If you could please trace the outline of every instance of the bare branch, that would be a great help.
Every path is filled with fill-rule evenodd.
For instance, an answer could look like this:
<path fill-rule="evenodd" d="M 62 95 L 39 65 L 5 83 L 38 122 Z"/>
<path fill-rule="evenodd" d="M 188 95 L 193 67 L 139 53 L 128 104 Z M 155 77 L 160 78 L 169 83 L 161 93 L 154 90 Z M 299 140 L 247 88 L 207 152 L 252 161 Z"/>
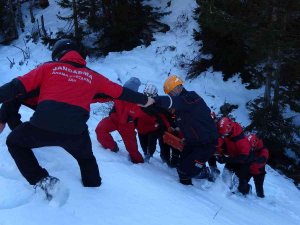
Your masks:
<path fill-rule="evenodd" d="M 10 64 L 10 69 L 14 66 L 15 62 L 14 61 L 14 57 L 13 60 L 11 60 L 7 57 L 5 57 L 9 60 Z"/>

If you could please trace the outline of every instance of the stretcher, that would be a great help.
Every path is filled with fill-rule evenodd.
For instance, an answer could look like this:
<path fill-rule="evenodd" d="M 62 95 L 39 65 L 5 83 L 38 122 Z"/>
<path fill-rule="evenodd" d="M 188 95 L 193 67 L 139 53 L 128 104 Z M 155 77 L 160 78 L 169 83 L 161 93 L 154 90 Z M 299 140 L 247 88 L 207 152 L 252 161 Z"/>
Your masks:
<path fill-rule="evenodd" d="M 184 146 L 183 141 L 184 140 L 176 136 L 171 133 L 166 131 L 167 132 L 164 132 L 163 138 L 163 142 L 180 151 L 180 152 L 183 151 Z"/>

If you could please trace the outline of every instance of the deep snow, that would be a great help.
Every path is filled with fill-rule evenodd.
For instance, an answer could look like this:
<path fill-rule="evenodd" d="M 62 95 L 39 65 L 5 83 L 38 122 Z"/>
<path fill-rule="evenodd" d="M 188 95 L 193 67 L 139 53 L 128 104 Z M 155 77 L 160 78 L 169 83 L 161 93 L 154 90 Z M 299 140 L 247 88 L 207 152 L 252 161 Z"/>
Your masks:
<path fill-rule="evenodd" d="M 5 143 L 9 131 L 7 127 L 0 136 L 0 225 L 54 225 L 64 224 L 83 225 L 133 225 L 137 224 L 150 225 L 187 225 L 191 224 L 262 225 L 291 225 L 300 224 L 299 207 L 300 197 L 299 191 L 290 180 L 268 167 L 265 183 L 266 199 L 259 199 L 253 194 L 247 197 L 231 195 L 226 186 L 219 178 L 209 189 L 203 188 L 204 182 L 199 180 L 194 181 L 194 186 L 184 186 L 178 183 L 176 171 L 160 161 L 158 148 L 153 159 L 148 163 L 135 165 L 128 161 L 128 155 L 118 133 L 113 133 L 121 152 L 113 153 L 103 149 L 96 139 L 94 130 L 98 122 L 107 115 L 108 105 L 104 104 L 94 104 L 91 108 L 91 116 L 88 122 L 94 153 L 98 161 L 103 182 L 100 188 L 85 188 L 81 185 L 79 169 L 75 160 L 62 149 L 57 147 L 47 147 L 34 150 L 40 164 L 48 170 L 50 174 L 59 178 L 70 191 L 70 195 L 66 203 L 59 207 L 48 203 L 41 192 L 35 193 L 33 189 L 20 174 L 7 150 Z M 179 66 L 180 59 L 186 61 L 194 57 L 198 48 L 192 37 L 192 29 L 199 29 L 192 17 L 192 12 L 197 4 L 192 0 L 173 0 L 170 8 L 166 8 L 167 0 L 152 1 L 153 5 L 162 6 L 163 9 L 173 11 L 170 15 L 164 17 L 163 21 L 171 26 L 171 30 L 165 34 L 159 33 L 155 35 L 156 40 L 148 47 L 138 47 L 130 51 L 110 54 L 104 58 L 88 60 L 89 67 L 105 75 L 114 81 L 122 84 L 132 76 L 137 76 L 145 83 L 150 82 L 155 84 L 159 89 L 159 93 L 163 94 L 162 86 L 163 82 L 169 73 L 176 74 L 185 79 L 186 71 Z M 185 86 L 189 89 L 197 91 L 212 109 L 217 111 L 225 100 L 240 106 L 233 114 L 242 125 L 248 125 L 249 119 L 244 103 L 261 94 L 262 90 L 246 90 L 237 76 L 224 84 L 220 72 L 207 72 L 191 82 L 186 80 Z M 0 80 L 1 85 L 20 75 L 25 73 L 44 61 L 50 61 L 50 52 L 41 44 L 27 43 L 31 54 L 30 59 L 23 65 L 17 65 L 23 58 L 21 50 L 11 46 L 0 46 L 1 75 Z M 50 7 L 36 13 L 45 17 L 46 28 L 54 31 L 64 23 L 54 17 L 58 10 L 55 1 L 50 1 Z M 22 106 L 21 111 L 23 121 L 28 120 L 33 112 L 29 109 Z M 23 40 L 21 38 L 13 44 L 25 49 Z M 6 57 L 16 62 L 12 69 L 9 68 L 9 62 Z M 31 30 L 31 24 L 26 29 Z"/>

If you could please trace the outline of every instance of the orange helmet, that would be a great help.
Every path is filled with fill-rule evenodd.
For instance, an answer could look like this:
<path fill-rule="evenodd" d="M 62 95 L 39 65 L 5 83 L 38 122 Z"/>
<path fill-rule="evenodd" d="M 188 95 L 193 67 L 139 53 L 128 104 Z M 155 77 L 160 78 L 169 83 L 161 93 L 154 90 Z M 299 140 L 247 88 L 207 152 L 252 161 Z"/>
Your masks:
<path fill-rule="evenodd" d="M 175 75 L 170 75 L 172 76 L 169 76 L 166 80 L 164 84 L 164 92 L 167 94 L 169 94 L 173 89 L 179 85 L 182 85 L 183 83 L 183 82 L 179 77 Z"/>
<path fill-rule="evenodd" d="M 226 117 L 223 117 L 218 123 L 217 125 L 219 134 L 222 135 L 226 135 L 230 133 L 233 127 L 233 122 L 230 118 Z"/>

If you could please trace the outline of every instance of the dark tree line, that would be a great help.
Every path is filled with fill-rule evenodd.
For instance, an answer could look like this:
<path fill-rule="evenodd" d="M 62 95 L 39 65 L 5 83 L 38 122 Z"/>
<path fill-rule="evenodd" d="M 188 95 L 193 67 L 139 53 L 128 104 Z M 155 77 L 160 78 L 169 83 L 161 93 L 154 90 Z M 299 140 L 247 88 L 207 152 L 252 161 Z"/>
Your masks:
<path fill-rule="evenodd" d="M 57 4 L 62 8 L 69 9 L 69 14 L 64 14 L 58 10 L 57 15 L 58 18 L 66 21 L 68 25 L 55 34 L 48 34 L 44 26 L 44 17 L 37 21 L 35 20 L 32 9 L 38 4 L 39 7 L 47 7 L 50 2 L 41 0 L 37 1 L 31 0 L 24 1 L 18 0 L 10 0 L 8 1 L 0 0 L 0 44 L 8 44 L 13 40 L 17 39 L 19 35 L 24 29 L 24 24 L 22 18 L 22 11 L 20 10 L 22 3 L 29 2 L 29 12 L 32 23 L 37 22 L 40 30 L 38 31 L 39 35 L 42 39 L 44 44 L 51 45 L 59 38 L 72 38 L 87 44 L 89 49 L 90 54 L 102 55 L 106 55 L 110 52 L 128 50 L 130 50 L 137 46 L 143 45 L 148 46 L 153 39 L 153 32 L 165 32 L 169 30 L 168 25 L 161 23 L 159 18 L 168 13 L 162 13 L 157 9 L 143 3 L 148 1 L 138 0 L 56 0 Z"/>
<path fill-rule="evenodd" d="M 63 8 L 71 8 L 71 15 L 58 15 L 59 20 L 60 19 L 69 21 L 72 25 L 70 30 L 61 32 L 56 36 L 72 36 L 79 40 L 85 39 L 85 37 L 91 34 L 94 36 L 92 45 L 90 51 L 96 52 L 100 55 L 106 55 L 110 52 L 128 50 L 130 50 L 137 46 L 142 45 L 148 46 L 153 39 L 153 32 L 159 31 L 166 32 L 169 28 L 168 26 L 160 22 L 159 20 L 164 14 L 148 5 L 144 5 L 142 0 L 95 0 L 91 1 L 81 0 L 61 0 L 57 3 Z"/>
<path fill-rule="evenodd" d="M 299 127 L 295 126 L 292 117 L 288 118 L 285 114 L 290 109 L 297 113 L 300 113 L 300 1 L 288 0 L 203 0 L 197 0 L 199 7 L 195 12 L 195 16 L 201 27 L 201 31 L 194 34 L 195 40 L 202 41 L 202 48 L 198 58 L 193 61 L 189 74 L 190 78 L 197 76 L 211 66 L 214 70 L 222 71 L 226 80 L 239 72 L 243 82 L 247 84 L 248 89 L 265 86 L 264 96 L 247 103 L 252 123 L 247 129 L 255 132 L 262 137 L 271 151 L 271 163 L 280 167 L 282 159 L 290 160 L 284 154 L 285 150 L 290 150 L 300 157 L 299 142 L 300 133 Z M 201 58 L 201 54 L 211 54 L 209 58 Z M 296 169 L 300 171 L 299 164 Z"/>
<path fill-rule="evenodd" d="M 9 43 L 13 40 L 17 39 L 18 37 L 18 33 L 15 13 L 16 9 L 14 7 L 13 1 L 11 0 L 6 1 L 4 0 L 0 0 L 0 43 L 4 43 L 5 44 Z"/>
<path fill-rule="evenodd" d="M 45 8 L 49 6 L 49 1 L 47 0 L 37 0 L 39 1 L 33 0 L 0 0 L 0 44 L 8 44 L 15 40 L 19 37 L 19 32 L 24 32 L 25 25 L 23 21 L 23 17 L 22 13 L 21 6 L 24 3 L 29 3 L 29 7 L 28 10 L 30 11 L 31 21 L 32 23 L 36 22 L 32 11 L 34 6 L 35 7 Z"/>

